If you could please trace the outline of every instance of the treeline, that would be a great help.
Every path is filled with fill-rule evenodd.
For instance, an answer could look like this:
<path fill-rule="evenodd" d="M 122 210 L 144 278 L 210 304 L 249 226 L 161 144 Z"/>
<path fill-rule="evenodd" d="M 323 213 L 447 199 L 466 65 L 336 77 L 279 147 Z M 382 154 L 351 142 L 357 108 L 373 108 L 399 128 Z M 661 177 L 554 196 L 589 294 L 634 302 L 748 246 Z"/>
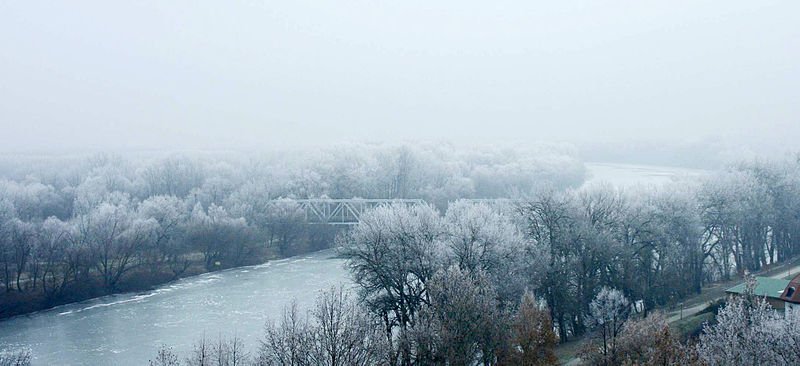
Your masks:
<path fill-rule="evenodd" d="M 796 254 L 800 241 L 800 160 L 791 160 L 742 164 L 695 181 L 682 181 L 656 188 L 652 187 L 623 191 L 607 186 L 586 187 L 576 191 L 545 190 L 501 211 L 481 204 L 454 204 L 442 217 L 432 208 L 376 210 L 343 240 L 356 283 L 360 285 L 364 302 L 375 306 L 374 312 L 385 319 L 386 326 L 401 332 L 413 324 L 420 307 L 429 302 L 426 282 L 436 273 L 454 264 L 471 273 L 481 270 L 490 280 L 499 304 L 515 304 L 527 289 L 545 301 L 561 341 L 585 334 L 591 327 L 586 320 L 590 313 L 590 302 L 603 287 L 618 288 L 643 314 L 659 306 L 675 304 L 690 295 L 700 293 L 703 284 L 737 275 L 788 259 Z"/>
<path fill-rule="evenodd" d="M 371 326 L 358 339 L 371 339 L 370 346 L 355 345 L 356 352 L 381 355 L 364 364 L 409 365 L 537 365 L 556 363 L 553 351 L 556 342 L 587 335 L 590 339 L 580 355 L 582 362 L 601 365 L 634 364 L 795 364 L 800 358 L 792 347 L 798 336 L 792 319 L 781 323 L 761 301 L 737 299 L 723 309 L 716 325 L 707 325 L 696 344 L 682 343 L 655 309 L 700 292 L 703 284 L 789 259 L 799 244 L 800 161 L 794 160 L 742 164 L 695 182 L 678 182 L 664 187 L 622 191 L 603 185 L 571 191 L 544 190 L 521 201 L 501 207 L 463 201 L 451 204 L 443 215 L 434 207 L 397 205 L 378 208 L 363 216 L 359 225 L 338 239 L 357 287 L 358 305 Z M 304 322 L 287 317 L 276 330 L 268 325 L 266 347 L 272 357 L 253 360 L 260 365 L 303 365 L 313 345 L 305 347 L 293 329 Z M 343 321 L 337 329 L 362 329 L 359 322 Z"/>
<path fill-rule="evenodd" d="M 313 329 L 326 329 L 326 321 L 316 316 L 306 320 L 291 308 L 278 324 L 269 324 L 259 352 L 247 361 L 259 365 L 371 364 L 401 365 L 555 365 L 555 343 L 583 336 L 588 338 L 579 355 L 583 363 L 600 365 L 639 364 L 687 365 L 762 364 L 796 364 L 800 357 L 793 347 L 799 338 L 795 320 L 777 318 L 760 299 L 736 299 L 722 310 L 717 323 L 707 325 L 699 339 L 683 342 L 656 308 L 700 292 L 702 284 L 787 259 L 797 245 L 798 212 L 800 161 L 744 163 L 696 182 L 678 182 L 664 187 L 623 191 L 604 185 L 570 191 L 547 190 L 520 201 L 491 204 L 462 201 L 452 203 L 442 215 L 435 207 L 396 205 L 378 208 L 362 216 L 360 224 L 339 237 L 339 244 L 357 288 L 358 303 L 341 311 L 314 311 L 340 320 L 332 333 Z M 361 354 L 363 362 L 338 362 L 330 353 L 318 358 L 316 349 L 338 349 L 317 344 L 315 333 L 339 335 L 327 345 L 351 345 L 346 354 Z M 197 347 L 186 365 L 197 365 Z M 744 234 L 759 227 L 762 235 Z M 357 331 L 356 342 L 344 335 Z M 787 206 L 792 214 L 779 214 Z M 742 255 L 746 250 L 760 255 Z M 343 316 L 355 312 L 359 317 Z"/>
<path fill-rule="evenodd" d="M 156 195 L 138 202 L 119 192 L 102 191 L 97 195 L 80 195 L 69 218 L 63 220 L 57 217 L 23 219 L 11 200 L 0 200 L 0 285 L 4 292 L 0 296 L 0 316 L 7 316 L 61 303 L 80 300 L 113 292 L 142 289 L 187 275 L 237 266 L 258 263 L 277 256 L 288 256 L 302 251 L 327 248 L 336 236 L 333 227 L 306 224 L 299 206 L 293 200 L 280 200 L 261 211 L 252 208 L 257 198 L 237 206 L 222 206 L 212 202 L 206 207 L 189 196 L 181 198 L 170 195 Z M 236 209 L 251 210 L 247 214 Z"/>
<path fill-rule="evenodd" d="M 691 294 L 700 293 L 703 284 L 758 270 L 767 265 L 783 261 L 796 255 L 800 244 L 800 162 L 793 158 L 785 161 L 757 162 L 737 165 L 722 172 L 716 172 L 696 182 L 684 181 L 661 187 L 636 189 L 624 192 L 604 187 L 595 187 L 575 192 L 552 192 L 537 196 L 519 206 L 528 240 L 544 246 L 549 255 L 549 261 L 536 292 L 547 302 L 562 341 L 587 332 L 586 316 L 589 312 L 589 301 L 604 285 L 619 289 L 645 313 L 658 306 L 675 304 Z"/>
<path fill-rule="evenodd" d="M 522 149 L 462 149 L 446 146 L 396 146 L 351 145 L 314 152 L 304 151 L 255 154 L 221 153 L 199 153 L 163 156 L 158 154 L 104 155 L 65 157 L 5 156 L 0 162 L 0 317 L 117 291 L 141 289 L 185 275 L 259 262 L 278 256 L 285 256 L 330 247 L 337 232 L 332 227 L 306 224 L 303 211 L 295 199 L 371 197 L 382 198 L 420 197 L 443 205 L 455 197 L 495 197 L 531 191 L 536 181 L 555 186 L 579 184 L 583 176 L 583 167 L 569 148 L 556 146 Z"/>
<path fill-rule="evenodd" d="M 504 198 L 524 195 L 541 186 L 574 187 L 584 183 L 585 169 L 572 145 L 542 144 L 503 147 L 485 146 L 456 146 L 444 144 L 390 145 L 347 144 L 316 150 L 310 148 L 257 153 L 219 152 L 197 152 L 180 154 L 144 153 L 51 156 L 21 155 L 0 156 L 0 178 L 15 183 L 2 189 L 22 200 L 35 200 L 25 205 L 25 215 L 44 217 L 52 215 L 63 219 L 70 216 L 78 191 L 102 189 L 123 193 L 138 201 L 155 195 L 194 196 L 206 206 L 213 202 L 219 204 L 230 195 L 249 197 L 256 194 L 270 198 L 410 198 L 423 199 L 443 209 L 448 202 L 461 198 Z"/>

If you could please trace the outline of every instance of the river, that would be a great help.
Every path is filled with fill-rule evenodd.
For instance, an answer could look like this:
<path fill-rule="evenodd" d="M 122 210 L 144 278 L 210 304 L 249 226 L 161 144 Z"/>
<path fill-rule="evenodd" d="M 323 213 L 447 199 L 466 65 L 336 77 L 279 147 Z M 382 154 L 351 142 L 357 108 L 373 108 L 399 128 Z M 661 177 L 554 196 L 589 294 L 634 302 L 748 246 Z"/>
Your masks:
<path fill-rule="evenodd" d="M 676 167 L 612 163 L 588 162 L 584 164 L 587 168 L 588 176 L 584 185 L 588 185 L 603 182 L 619 187 L 628 187 L 636 185 L 659 185 L 679 179 L 691 179 L 701 177 L 709 172 L 704 170 Z"/>
<path fill-rule="evenodd" d="M 151 291 L 108 296 L 78 303 L 63 306 L 0 322 L 0 345 L 28 347 L 33 351 L 35 365 L 143 365 L 154 356 L 160 344 L 169 344 L 181 355 L 188 355 L 194 341 L 205 337 L 211 340 L 235 335 L 242 338 L 250 351 L 256 350 L 266 321 L 279 315 L 286 304 L 294 298 L 300 307 L 309 307 L 319 291 L 349 283 L 343 260 L 333 258 L 333 251 L 328 250 L 294 258 L 271 261 L 265 264 L 221 271 L 183 279 Z"/>
<path fill-rule="evenodd" d="M 150 291 L 107 296 L 14 318 L 0 322 L 0 345 L 15 347 L 29 347 L 33 352 L 35 365 L 142 365 L 152 358 L 161 344 L 171 345 L 180 355 L 188 355 L 194 341 L 204 337 L 211 340 L 235 335 L 242 338 L 250 351 L 255 351 L 267 320 L 278 316 L 290 300 L 295 298 L 300 308 L 308 308 L 321 290 L 349 283 L 343 260 L 333 258 L 334 252 L 329 250 L 299 257 L 273 261 L 260 265 L 221 271 L 183 279 Z M 586 163 L 589 174 L 587 184 L 604 181 L 620 187 L 638 184 L 660 184 L 678 177 L 700 176 L 703 171 L 682 168 L 602 163 Z"/>

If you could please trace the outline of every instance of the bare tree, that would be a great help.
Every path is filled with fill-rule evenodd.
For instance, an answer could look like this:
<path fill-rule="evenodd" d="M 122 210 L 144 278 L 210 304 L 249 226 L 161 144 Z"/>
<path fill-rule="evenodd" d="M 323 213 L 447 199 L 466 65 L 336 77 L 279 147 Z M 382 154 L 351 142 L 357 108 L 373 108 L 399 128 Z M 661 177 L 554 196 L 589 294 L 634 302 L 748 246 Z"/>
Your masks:
<path fill-rule="evenodd" d="M 265 335 L 256 358 L 256 364 L 260 366 L 299 366 L 312 365 L 310 351 L 310 335 L 308 321 L 298 311 L 297 304 L 293 301 L 290 306 L 284 309 L 280 323 L 268 322 L 265 328 Z"/>
<path fill-rule="evenodd" d="M 249 354 L 245 351 L 242 340 L 237 337 L 226 339 L 225 340 L 221 335 L 216 342 L 210 346 L 211 350 L 210 355 L 210 366 L 242 366 L 249 363 Z"/>
<path fill-rule="evenodd" d="M 151 239 L 153 221 L 133 219 L 126 205 L 115 205 L 104 203 L 92 210 L 89 214 L 80 216 L 77 221 L 80 240 L 87 245 L 94 266 L 101 276 L 104 285 L 108 290 L 113 290 L 124 274 L 134 267 L 136 256 L 141 248 Z"/>
<path fill-rule="evenodd" d="M 25 290 L 21 285 L 21 280 L 23 275 L 28 268 L 32 258 L 37 239 L 35 229 L 32 224 L 16 219 L 10 223 L 11 258 L 16 272 L 14 274 L 17 291 L 21 292 Z M 32 274 L 36 272 L 28 272 Z M 38 269 L 38 265 L 35 267 Z"/>
<path fill-rule="evenodd" d="M 311 357 L 314 364 L 322 366 L 364 366 L 381 364 L 387 360 L 386 355 L 385 342 L 380 331 L 380 324 L 351 300 L 342 287 L 321 293 L 317 299 L 316 305 L 312 313 L 313 324 L 310 329 L 311 343 Z"/>
<path fill-rule="evenodd" d="M 192 352 L 185 360 L 184 364 L 187 366 L 213 366 L 213 355 L 212 346 L 209 344 L 204 336 L 201 340 L 197 341 L 193 346 Z"/>
<path fill-rule="evenodd" d="M 155 358 L 149 361 L 149 366 L 180 366 L 180 362 L 177 355 L 174 352 L 172 348 L 165 345 L 162 345 L 158 350 Z"/>
<path fill-rule="evenodd" d="M 54 217 L 50 217 L 43 222 L 38 232 L 39 242 L 38 248 L 35 259 L 43 264 L 41 278 L 42 290 L 47 298 L 50 299 L 61 295 L 70 282 L 72 274 L 77 268 L 69 262 L 70 242 L 70 236 L 71 234 L 69 225 Z"/>

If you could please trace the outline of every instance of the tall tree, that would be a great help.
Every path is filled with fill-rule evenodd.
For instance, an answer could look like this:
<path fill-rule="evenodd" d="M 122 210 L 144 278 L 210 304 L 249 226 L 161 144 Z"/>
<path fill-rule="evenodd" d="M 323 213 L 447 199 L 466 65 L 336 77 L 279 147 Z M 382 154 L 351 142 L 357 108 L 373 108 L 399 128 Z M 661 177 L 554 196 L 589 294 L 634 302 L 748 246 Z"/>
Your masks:
<path fill-rule="evenodd" d="M 401 334 L 407 334 L 408 329 L 415 324 L 418 312 L 423 304 L 429 303 L 429 296 L 426 290 L 425 284 L 439 268 L 444 245 L 441 240 L 443 229 L 441 219 L 435 209 L 427 206 L 417 206 L 411 207 L 401 204 L 395 204 L 383 207 L 379 207 L 363 215 L 359 224 L 342 241 L 342 254 L 348 261 L 348 265 L 359 288 L 360 298 L 372 312 L 383 320 L 387 340 L 392 348 L 397 350 L 396 355 L 402 364 L 411 364 L 411 355 L 409 347 L 393 342 L 397 331 Z"/>

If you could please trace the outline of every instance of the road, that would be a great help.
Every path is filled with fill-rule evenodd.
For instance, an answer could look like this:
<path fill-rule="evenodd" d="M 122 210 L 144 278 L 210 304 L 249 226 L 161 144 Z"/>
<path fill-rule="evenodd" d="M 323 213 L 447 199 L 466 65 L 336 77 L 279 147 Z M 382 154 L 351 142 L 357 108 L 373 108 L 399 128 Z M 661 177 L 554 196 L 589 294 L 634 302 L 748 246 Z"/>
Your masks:
<path fill-rule="evenodd" d="M 685 308 L 681 311 L 680 309 L 668 313 L 668 321 L 671 323 L 680 320 L 684 317 L 690 317 L 705 309 L 709 304 L 711 302 L 724 298 L 725 296 L 724 290 L 731 287 L 729 283 L 723 284 L 715 284 L 704 288 L 704 292 L 708 292 L 717 293 L 717 296 L 711 298 L 698 304 Z M 800 264 L 793 263 L 791 267 L 785 269 L 780 266 L 764 272 L 764 277 L 779 279 L 787 279 L 794 275 L 797 275 L 800 270 Z"/>

